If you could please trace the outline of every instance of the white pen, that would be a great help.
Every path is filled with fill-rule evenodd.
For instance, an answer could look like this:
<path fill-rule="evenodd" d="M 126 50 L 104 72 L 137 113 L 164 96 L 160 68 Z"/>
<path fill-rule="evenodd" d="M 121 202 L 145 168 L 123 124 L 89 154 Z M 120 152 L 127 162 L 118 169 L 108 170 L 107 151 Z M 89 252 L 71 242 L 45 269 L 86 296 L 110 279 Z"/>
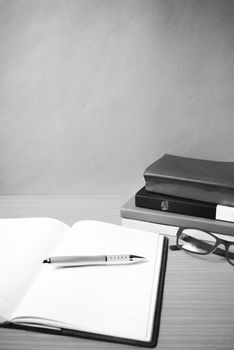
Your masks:
<path fill-rule="evenodd" d="M 146 261 L 146 258 L 140 256 L 134 255 L 128 255 L 125 254 L 121 255 L 107 255 L 85 256 L 56 256 L 50 257 L 44 260 L 43 259 L 43 263 L 54 264 L 58 264 L 66 266 L 72 266 L 77 265 L 75 266 L 97 265 L 110 265 L 125 264 L 129 264 L 141 262 Z"/>

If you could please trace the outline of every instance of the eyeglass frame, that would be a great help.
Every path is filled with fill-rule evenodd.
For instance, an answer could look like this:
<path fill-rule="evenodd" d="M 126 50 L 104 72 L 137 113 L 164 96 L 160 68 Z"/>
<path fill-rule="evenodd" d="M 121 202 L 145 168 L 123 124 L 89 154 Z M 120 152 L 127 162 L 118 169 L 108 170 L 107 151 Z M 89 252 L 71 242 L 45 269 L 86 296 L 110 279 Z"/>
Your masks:
<path fill-rule="evenodd" d="M 225 257 L 229 264 L 230 263 L 233 267 L 234 265 L 234 260 L 233 258 L 233 262 L 229 260 L 228 255 L 229 257 L 229 246 L 233 245 L 234 247 L 234 241 L 231 242 L 216 236 L 210 232 L 206 230 L 196 228 L 192 227 L 179 227 L 179 228 L 176 234 L 176 246 L 173 245 L 169 247 L 172 250 L 178 250 L 174 248 L 177 248 L 186 251 L 193 254 L 203 255 L 207 255 L 212 253 L 221 256 Z M 179 238 L 184 229 L 196 230 L 197 231 L 203 232 L 213 237 L 216 241 L 215 245 L 208 252 L 202 253 L 192 251 L 185 248 L 179 245 Z M 223 244 L 225 248 L 225 250 L 218 248 L 219 244 Z M 203 243 L 205 243 L 201 240 L 197 239 L 199 241 Z M 230 254 L 234 256 L 234 252 Z"/>

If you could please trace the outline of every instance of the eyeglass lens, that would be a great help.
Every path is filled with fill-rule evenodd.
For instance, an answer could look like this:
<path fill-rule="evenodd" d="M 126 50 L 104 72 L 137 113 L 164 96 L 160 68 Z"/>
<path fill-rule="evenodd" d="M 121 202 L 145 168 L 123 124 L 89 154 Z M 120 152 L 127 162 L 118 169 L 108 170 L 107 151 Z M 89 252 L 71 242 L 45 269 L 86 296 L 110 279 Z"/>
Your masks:
<path fill-rule="evenodd" d="M 212 251 L 217 243 L 217 239 L 213 236 L 206 232 L 195 229 L 183 229 L 178 238 L 178 242 L 177 243 L 182 249 L 199 254 L 207 254 Z M 234 254 L 234 244 L 232 248 Z M 233 261 L 234 263 L 234 258 Z"/>

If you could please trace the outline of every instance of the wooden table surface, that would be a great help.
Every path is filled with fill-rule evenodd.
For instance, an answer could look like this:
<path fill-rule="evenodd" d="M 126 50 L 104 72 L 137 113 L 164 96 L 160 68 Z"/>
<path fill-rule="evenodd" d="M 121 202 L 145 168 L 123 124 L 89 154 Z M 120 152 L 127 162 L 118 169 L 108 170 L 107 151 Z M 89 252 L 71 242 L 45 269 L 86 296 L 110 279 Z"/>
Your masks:
<path fill-rule="evenodd" d="M 223 258 L 212 255 L 205 257 L 187 254 L 181 251 L 169 251 L 165 283 L 163 305 L 162 309 L 160 330 L 157 348 L 158 350 L 183 349 L 190 350 L 205 349 L 234 349 L 234 268 L 226 262 Z M 43 197 L 16 196 L 1 196 L 0 201 L 0 218 L 15 217 L 47 216 L 56 218 L 70 224 L 83 219 L 93 219 L 120 224 L 120 207 L 128 198 L 124 196 L 50 196 Z M 0 349 L 8 350 L 59 349 L 108 349 L 112 350 L 137 349 L 136 347 L 62 336 L 44 334 L 26 331 L 20 331 L 0 328 Z"/>

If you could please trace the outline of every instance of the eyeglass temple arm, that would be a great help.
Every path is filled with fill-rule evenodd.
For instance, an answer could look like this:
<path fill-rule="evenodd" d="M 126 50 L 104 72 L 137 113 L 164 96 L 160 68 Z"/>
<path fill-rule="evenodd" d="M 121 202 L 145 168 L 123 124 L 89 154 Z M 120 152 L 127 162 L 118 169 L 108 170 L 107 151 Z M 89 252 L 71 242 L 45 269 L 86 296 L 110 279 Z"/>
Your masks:
<path fill-rule="evenodd" d="M 225 253 L 222 249 L 218 248 L 216 250 L 211 253 L 224 257 L 225 257 Z M 181 250 L 181 248 L 180 248 L 176 245 L 172 245 L 168 248 L 170 248 L 170 250 L 174 251 Z M 231 253 L 231 255 L 229 252 L 231 258 L 233 256 L 234 258 L 234 254 Z M 202 248 L 201 244 L 200 247 Z"/>
<path fill-rule="evenodd" d="M 195 243 L 201 248 L 209 248 L 213 247 L 209 244 L 199 240 L 193 237 L 186 235 L 186 238 L 184 238 L 185 241 L 191 243 Z M 226 255 L 224 250 L 220 248 L 216 248 L 212 253 L 220 256 L 225 257 Z M 180 250 L 180 248 L 176 245 L 171 245 L 170 248 L 172 250 Z M 229 253 L 230 258 L 234 259 L 234 253 Z"/>

